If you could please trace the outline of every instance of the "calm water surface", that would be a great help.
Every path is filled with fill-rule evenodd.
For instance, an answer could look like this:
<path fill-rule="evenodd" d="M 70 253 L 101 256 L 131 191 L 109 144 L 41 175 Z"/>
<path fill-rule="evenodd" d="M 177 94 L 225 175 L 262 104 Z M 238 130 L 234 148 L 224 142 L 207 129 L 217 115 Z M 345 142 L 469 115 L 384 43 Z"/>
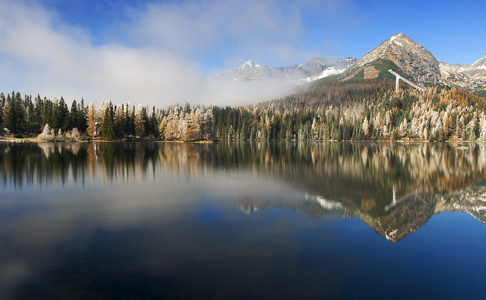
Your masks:
<path fill-rule="evenodd" d="M 138 143 L 14 144 L 0 143 L 0 299 L 480 299 L 484 297 L 484 279 L 486 275 L 486 144 L 436 144 L 288 143 L 182 144 Z"/>

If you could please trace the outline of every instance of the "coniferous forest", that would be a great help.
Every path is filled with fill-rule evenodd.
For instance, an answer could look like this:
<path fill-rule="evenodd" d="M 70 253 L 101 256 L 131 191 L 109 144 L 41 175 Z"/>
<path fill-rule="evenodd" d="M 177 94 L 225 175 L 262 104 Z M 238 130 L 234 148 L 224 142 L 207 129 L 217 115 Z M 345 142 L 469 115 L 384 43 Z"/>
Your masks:
<path fill-rule="evenodd" d="M 148 107 L 142 105 L 134 106 L 128 103 L 116 104 L 103 100 L 97 108 L 92 102 L 70 100 L 70 105 L 62 98 L 47 99 L 40 96 L 22 95 L 18 92 L 0 93 L 0 123 L 3 136 L 39 138 L 45 140 L 59 140 L 100 138 L 104 140 L 130 140 L 135 139 L 181 141 L 245 140 L 258 141 L 327 140 L 424 140 L 431 141 L 462 140 L 486 140 L 486 99 L 465 90 L 441 86 L 430 86 L 423 90 L 406 89 L 399 92 L 394 91 L 394 81 L 387 79 L 378 81 L 336 83 L 316 83 L 288 97 L 252 105 L 234 107 L 175 105 L 166 108 Z"/>

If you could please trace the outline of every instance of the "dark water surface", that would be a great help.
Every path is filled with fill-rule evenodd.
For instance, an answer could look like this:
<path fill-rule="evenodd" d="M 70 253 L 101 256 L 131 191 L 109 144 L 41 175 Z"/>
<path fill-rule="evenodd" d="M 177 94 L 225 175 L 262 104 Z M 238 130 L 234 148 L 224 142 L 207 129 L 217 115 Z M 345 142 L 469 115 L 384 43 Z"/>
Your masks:
<path fill-rule="evenodd" d="M 486 144 L 436 144 L 290 143 L 181 144 L 149 143 L 12 144 L 0 143 L 0 299 L 483 299 L 486 274 Z"/>

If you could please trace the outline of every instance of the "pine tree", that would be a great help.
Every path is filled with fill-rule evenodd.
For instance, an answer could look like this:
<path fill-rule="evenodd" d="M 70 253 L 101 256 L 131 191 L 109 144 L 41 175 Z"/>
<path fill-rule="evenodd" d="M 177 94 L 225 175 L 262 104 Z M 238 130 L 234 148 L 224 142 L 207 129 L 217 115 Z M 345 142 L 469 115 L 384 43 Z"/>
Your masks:
<path fill-rule="evenodd" d="M 3 107 L 3 128 L 6 132 L 10 133 L 10 129 L 7 127 L 10 126 L 11 121 L 10 119 L 11 117 L 9 116 L 10 112 L 11 101 L 10 94 L 9 96 L 8 94 Z M 8 122 L 7 120 L 8 118 Z"/>
<path fill-rule="evenodd" d="M 128 135 L 131 136 L 135 136 L 136 134 L 135 118 L 136 118 L 135 112 L 135 108 L 136 107 L 132 106 L 129 108 L 128 127 Z"/>
<path fill-rule="evenodd" d="M 39 124 L 40 119 L 36 115 L 34 104 L 31 99 L 31 97 L 26 97 L 24 101 L 24 104 L 26 112 L 26 130 L 31 133 L 35 133 L 39 132 L 40 122 Z"/>
<path fill-rule="evenodd" d="M 7 104 L 4 108 L 4 119 L 5 127 L 8 128 L 11 133 L 19 133 L 24 130 L 25 120 L 25 113 L 23 108 L 22 101 L 20 93 L 16 93 L 12 92 L 12 97 L 7 96 Z"/>
<path fill-rule="evenodd" d="M 116 138 L 114 130 L 113 113 L 113 107 L 111 103 L 111 101 L 107 108 L 106 107 L 102 125 L 102 138 L 109 141 L 113 140 Z"/>
<path fill-rule="evenodd" d="M 78 128 L 78 116 L 79 114 L 78 109 L 78 105 L 76 101 L 77 100 L 73 100 L 72 105 L 71 103 L 70 116 L 68 122 L 69 125 L 67 126 L 71 129 L 76 128 Z"/>
<path fill-rule="evenodd" d="M 86 115 L 87 117 L 87 106 L 85 106 L 84 102 L 84 98 L 81 98 L 81 101 L 78 105 L 77 125 L 79 127 L 77 127 L 80 132 L 85 132 L 87 128 Z"/>
<path fill-rule="evenodd" d="M 6 103 L 5 95 L 2 91 L 0 94 L 0 129 L 3 129 L 4 127 L 4 107 Z M 0 130 L 0 132 L 2 131 L 4 130 Z"/>
<path fill-rule="evenodd" d="M 149 121 L 151 125 L 151 130 L 152 130 L 151 134 L 153 134 L 155 138 L 158 138 L 160 136 L 158 124 L 158 120 L 155 108 L 155 106 L 153 106 L 152 115 L 151 113 L 150 121 Z"/>
<path fill-rule="evenodd" d="M 58 129 L 62 129 L 63 131 L 67 131 L 70 129 L 69 126 L 69 120 L 70 116 L 68 107 L 66 103 L 63 98 L 62 96 L 58 103 L 56 113 L 59 115 L 57 116 L 58 122 Z"/>
<path fill-rule="evenodd" d="M 114 125 L 113 123 L 115 135 L 118 138 L 123 138 L 125 134 L 124 130 L 125 122 L 124 118 L 125 118 L 124 110 L 124 106 L 122 104 L 121 108 L 120 106 L 116 106 L 115 108 L 114 115 Z"/>

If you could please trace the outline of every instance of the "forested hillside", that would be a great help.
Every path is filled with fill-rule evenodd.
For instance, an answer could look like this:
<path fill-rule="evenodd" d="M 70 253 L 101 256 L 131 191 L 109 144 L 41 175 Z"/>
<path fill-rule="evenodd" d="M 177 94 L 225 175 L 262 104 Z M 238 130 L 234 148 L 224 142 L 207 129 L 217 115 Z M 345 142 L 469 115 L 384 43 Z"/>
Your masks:
<path fill-rule="evenodd" d="M 70 110 L 63 97 L 59 100 L 28 96 L 22 97 L 20 93 L 0 94 L 0 121 L 4 135 L 19 137 L 38 137 L 44 139 L 85 138 L 101 137 L 106 140 L 141 139 L 156 139 L 172 141 L 229 140 L 280 141 L 303 140 L 384 140 L 413 139 L 435 141 L 444 141 L 449 139 L 476 140 L 486 140 L 486 99 L 464 90 L 440 86 L 432 86 L 422 90 L 412 90 L 394 91 L 395 82 L 386 78 L 364 82 L 317 83 L 293 95 L 280 99 L 244 107 L 209 107 L 176 105 L 165 108 L 133 106 L 128 103 L 117 105 L 103 101 L 97 109 L 93 103 L 85 105 L 84 100 L 71 102 Z"/>

